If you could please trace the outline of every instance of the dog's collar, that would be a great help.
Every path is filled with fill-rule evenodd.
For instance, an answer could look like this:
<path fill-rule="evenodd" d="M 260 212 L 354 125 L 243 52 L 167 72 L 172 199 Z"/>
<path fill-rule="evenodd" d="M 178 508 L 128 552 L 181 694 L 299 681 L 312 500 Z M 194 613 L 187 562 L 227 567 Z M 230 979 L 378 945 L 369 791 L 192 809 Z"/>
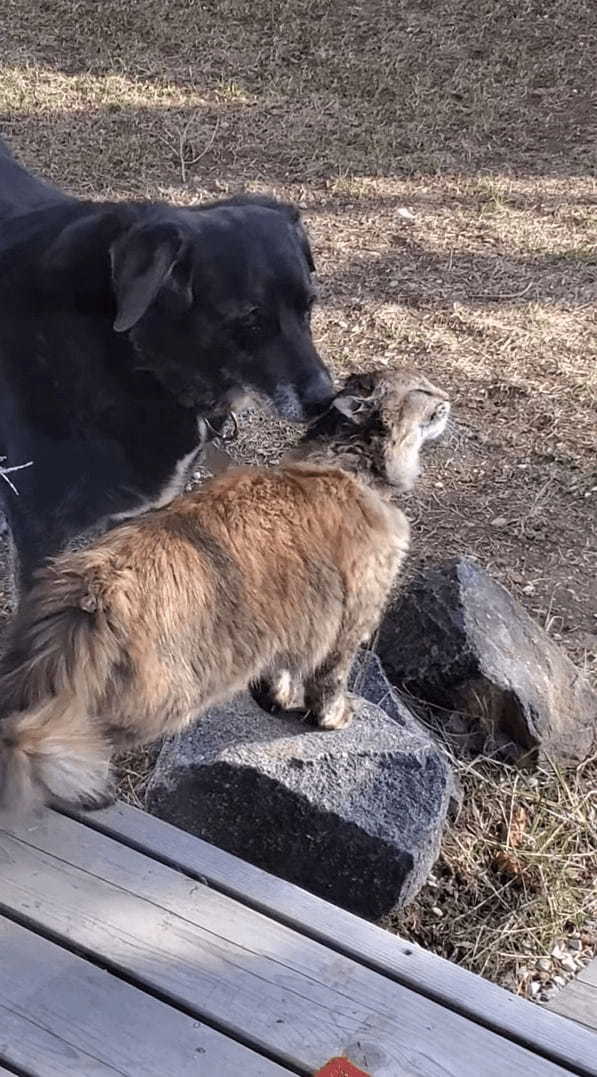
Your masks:
<path fill-rule="evenodd" d="M 200 422 L 204 424 L 207 436 L 205 440 L 210 441 L 218 441 L 224 443 L 228 443 L 237 440 L 239 432 L 239 427 L 236 415 L 232 410 L 222 417 L 220 425 L 215 426 L 209 418 L 203 416 Z M 227 429 L 228 424 L 231 424 L 231 428 Z"/>

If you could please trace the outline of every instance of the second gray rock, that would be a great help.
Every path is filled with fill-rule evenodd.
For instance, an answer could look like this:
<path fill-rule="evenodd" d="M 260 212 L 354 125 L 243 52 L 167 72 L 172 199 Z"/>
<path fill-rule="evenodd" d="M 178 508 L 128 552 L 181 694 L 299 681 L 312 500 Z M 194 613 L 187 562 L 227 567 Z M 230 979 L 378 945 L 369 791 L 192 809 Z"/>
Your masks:
<path fill-rule="evenodd" d="M 597 726 L 597 697 L 584 677 L 544 631 L 502 585 L 471 560 L 462 557 L 436 567 L 410 581 L 388 609 L 379 632 L 377 651 L 391 683 L 420 699 L 440 706 L 438 714 L 447 720 L 452 709 L 469 718 L 481 735 L 480 749 L 492 753 L 497 750 L 530 763 L 544 756 L 564 764 L 585 760 L 594 749 Z"/>

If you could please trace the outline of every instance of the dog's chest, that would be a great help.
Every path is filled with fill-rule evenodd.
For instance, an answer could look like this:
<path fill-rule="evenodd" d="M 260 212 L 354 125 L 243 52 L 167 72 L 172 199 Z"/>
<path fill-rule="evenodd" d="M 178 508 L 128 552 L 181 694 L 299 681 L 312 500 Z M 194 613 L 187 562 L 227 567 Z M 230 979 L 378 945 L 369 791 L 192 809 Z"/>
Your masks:
<path fill-rule="evenodd" d="M 142 514 L 150 510 L 162 508 L 171 502 L 174 498 L 183 493 L 193 471 L 193 466 L 197 463 L 203 446 L 200 444 L 177 461 L 170 475 L 154 496 L 149 496 L 130 508 L 113 516 L 113 520 L 119 522 Z"/>
<path fill-rule="evenodd" d="M 166 483 L 157 499 L 153 504 L 152 508 L 160 508 L 166 505 L 184 491 L 193 471 L 193 467 L 198 461 L 202 447 L 199 446 L 194 449 L 179 459 L 176 463 L 170 479 Z"/>

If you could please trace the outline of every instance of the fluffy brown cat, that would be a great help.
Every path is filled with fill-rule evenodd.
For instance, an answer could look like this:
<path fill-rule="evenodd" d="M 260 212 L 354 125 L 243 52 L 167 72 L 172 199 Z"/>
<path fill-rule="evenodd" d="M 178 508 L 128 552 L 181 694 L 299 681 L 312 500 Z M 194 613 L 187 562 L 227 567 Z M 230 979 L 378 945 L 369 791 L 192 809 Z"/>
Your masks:
<path fill-rule="evenodd" d="M 205 710 L 264 678 L 278 704 L 288 708 L 300 702 L 323 729 L 346 726 L 352 713 L 345 682 L 358 646 L 372 635 L 409 546 L 409 525 L 391 495 L 415 483 L 421 444 L 443 432 L 449 413 L 448 399 L 421 376 L 381 372 L 351 377 L 329 411 L 309 429 L 300 446 L 277 468 L 235 468 L 163 508 L 119 526 L 87 549 L 61 555 L 42 570 L 16 615 L 0 678 L 0 805 L 10 810 L 54 803 L 98 807 L 109 792 L 110 758 L 115 749 L 141 744 L 184 728 Z"/>

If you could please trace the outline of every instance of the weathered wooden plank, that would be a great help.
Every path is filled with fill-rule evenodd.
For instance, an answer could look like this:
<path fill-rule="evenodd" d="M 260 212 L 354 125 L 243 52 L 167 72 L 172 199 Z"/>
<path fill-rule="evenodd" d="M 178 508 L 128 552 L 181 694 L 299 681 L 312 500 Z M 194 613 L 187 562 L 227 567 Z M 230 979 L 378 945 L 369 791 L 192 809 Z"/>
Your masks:
<path fill-rule="evenodd" d="M 115 1073 L 124 1077 L 214 1077 L 240 1077 L 283 1077 L 290 1072 L 113 976 L 17 924 L 0 917 L 0 1059 L 38 1077 L 114 1077 Z"/>
<path fill-rule="evenodd" d="M 593 1035 L 467 971 L 413 944 L 405 941 L 280 879 L 274 877 L 224 851 L 128 805 L 120 804 L 105 811 L 81 817 L 84 823 L 197 876 L 229 895 L 377 970 L 498 1032 L 549 1056 L 561 1064 L 577 1068 L 589 1074 L 597 1073 L 597 1043 Z"/>
<path fill-rule="evenodd" d="M 552 1000 L 547 1004 L 546 1008 L 565 1017 L 573 1020 L 591 1030 L 597 1032 L 597 957 L 589 965 L 578 974 L 576 978 L 554 996 Z M 597 1052 L 597 1037 L 596 1039 L 596 1054 Z"/>
<path fill-rule="evenodd" d="M 433 1077 L 452 1073 L 464 1077 L 501 1077 L 507 1068 L 521 1077 L 552 1077 L 565 1071 L 462 1017 L 213 890 L 65 817 L 49 816 L 44 823 L 13 836 L 0 832 L 0 904 L 38 926 L 174 1001 L 199 1018 L 203 1016 L 245 1041 L 306 1073 L 318 1069 L 330 1056 L 346 1054 L 376 1077 Z"/>

